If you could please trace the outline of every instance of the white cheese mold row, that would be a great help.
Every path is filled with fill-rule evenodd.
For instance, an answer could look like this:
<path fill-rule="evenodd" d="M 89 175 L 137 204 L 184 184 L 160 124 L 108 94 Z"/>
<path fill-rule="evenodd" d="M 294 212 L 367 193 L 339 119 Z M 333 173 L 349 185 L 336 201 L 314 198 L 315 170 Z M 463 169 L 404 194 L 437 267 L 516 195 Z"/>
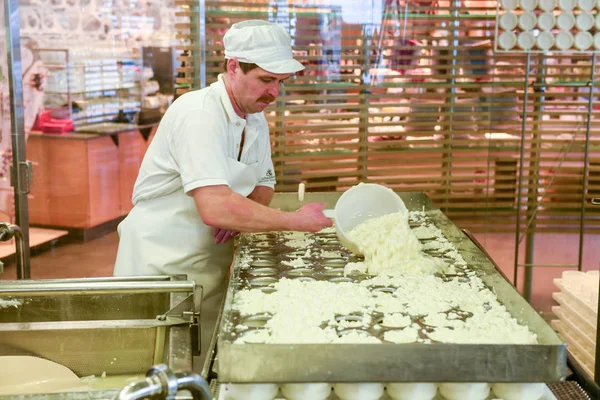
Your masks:
<path fill-rule="evenodd" d="M 376 400 L 381 399 L 390 400 L 485 400 L 489 399 L 506 400 L 557 400 L 544 383 L 499 383 L 495 384 L 485 383 L 341 383 L 334 384 L 326 383 L 294 383 L 277 385 L 273 384 L 227 384 L 222 386 L 219 399 L 228 400 L 271 400 L 275 399 L 298 400 Z"/>

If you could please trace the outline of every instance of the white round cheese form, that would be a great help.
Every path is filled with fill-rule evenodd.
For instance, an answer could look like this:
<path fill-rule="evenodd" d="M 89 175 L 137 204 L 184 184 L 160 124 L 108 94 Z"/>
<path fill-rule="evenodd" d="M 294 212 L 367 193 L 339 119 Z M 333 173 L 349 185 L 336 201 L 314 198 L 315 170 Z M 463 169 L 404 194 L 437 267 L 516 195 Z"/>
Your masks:
<path fill-rule="evenodd" d="M 501 2 L 500 2 L 503 9 L 511 11 L 517 8 L 518 4 L 519 4 L 518 0 L 501 0 Z"/>
<path fill-rule="evenodd" d="M 544 11 L 552 11 L 557 5 L 557 0 L 540 0 L 539 3 L 539 8 Z"/>
<path fill-rule="evenodd" d="M 538 36 L 536 40 L 536 44 L 539 49 L 543 50 L 547 50 L 551 49 L 554 45 L 555 41 L 554 35 L 550 32 L 541 32 Z"/>
<path fill-rule="evenodd" d="M 540 29 L 544 31 L 548 31 L 554 28 L 554 27 L 556 23 L 556 18 L 552 12 L 545 12 L 541 14 L 540 14 L 537 20 L 537 24 Z"/>
<path fill-rule="evenodd" d="M 527 11 L 522 14 L 519 18 L 519 27 L 524 31 L 530 31 L 534 29 L 537 23 L 537 19 L 534 13 L 529 11 Z"/>
<path fill-rule="evenodd" d="M 556 35 L 555 42 L 556 47 L 561 50 L 565 50 L 570 49 L 573 45 L 574 40 L 573 35 L 569 32 L 561 32 Z"/>
<path fill-rule="evenodd" d="M 519 0 L 520 7 L 524 10 L 528 11 L 532 11 L 536 8 L 538 4 L 538 0 Z"/>
<path fill-rule="evenodd" d="M 594 42 L 593 36 L 588 32 L 579 32 L 575 35 L 574 44 L 575 42 L 575 47 L 579 49 L 580 50 L 586 50 L 592 46 Z"/>
<path fill-rule="evenodd" d="M 518 44 L 521 49 L 525 50 L 529 50 L 534 47 L 536 41 L 535 37 L 532 32 L 521 32 L 518 37 Z"/>
<path fill-rule="evenodd" d="M 597 32 L 594 36 L 594 45 L 595 49 L 596 49 L 600 50 L 600 32 Z"/>
<path fill-rule="evenodd" d="M 384 385 L 380 383 L 339 383 L 334 385 L 335 394 L 342 400 L 378 400 L 384 393 Z"/>
<path fill-rule="evenodd" d="M 545 383 L 498 383 L 492 386 L 493 393 L 504 400 L 540 400 L 544 394 L 545 388 Z"/>
<path fill-rule="evenodd" d="M 437 385 L 434 383 L 388 383 L 386 386 L 388 395 L 394 400 L 431 400 L 436 396 L 437 390 Z"/>
<path fill-rule="evenodd" d="M 507 50 L 513 49 L 516 45 L 517 43 L 517 39 L 516 35 L 512 32 L 507 32 L 505 31 L 500 34 L 498 38 L 499 44 L 499 45 L 502 49 Z"/>
<path fill-rule="evenodd" d="M 448 400 L 485 400 L 488 396 L 490 391 L 490 387 L 488 383 L 442 383 L 440 386 L 440 393 Z"/>
<path fill-rule="evenodd" d="M 598 13 L 596 17 L 596 24 L 595 22 L 596 28 L 600 30 L 600 13 Z"/>
<path fill-rule="evenodd" d="M 329 398 L 331 394 L 331 386 L 327 383 L 299 383 L 295 384 L 283 384 L 281 387 L 282 394 L 289 400 L 324 400 Z"/>
<path fill-rule="evenodd" d="M 564 31 L 570 31 L 573 27 L 575 24 L 575 18 L 573 14 L 568 12 L 564 12 L 559 15 L 557 19 L 557 27 Z"/>
<path fill-rule="evenodd" d="M 578 8 L 582 10 L 583 11 L 589 11 L 593 10 L 597 2 L 596 0 L 578 0 L 578 5 L 577 3 Z"/>
<path fill-rule="evenodd" d="M 563 10 L 566 11 L 572 11 L 575 7 L 577 4 L 577 0 L 558 0 L 559 7 Z"/>
<path fill-rule="evenodd" d="M 577 16 L 576 21 L 576 25 L 579 30 L 583 31 L 587 31 L 591 29 L 594 25 L 595 23 L 595 19 L 593 15 L 591 13 L 587 12 L 583 12 Z"/>
<path fill-rule="evenodd" d="M 277 396 L 278 390 L 278 386 L 275 384 L 228 384 L 226 387 L 226 398 L 233 400 L 272 400 Z"/>
<path fill-rule="evenodd" d="M 501 28 L 506 31 L 511 31 L 516 28 L 516 27 L 518 23 L 518 19 L 517 15 L 509 11 L 505 13 L 500 17 L 499 22 Z"/>

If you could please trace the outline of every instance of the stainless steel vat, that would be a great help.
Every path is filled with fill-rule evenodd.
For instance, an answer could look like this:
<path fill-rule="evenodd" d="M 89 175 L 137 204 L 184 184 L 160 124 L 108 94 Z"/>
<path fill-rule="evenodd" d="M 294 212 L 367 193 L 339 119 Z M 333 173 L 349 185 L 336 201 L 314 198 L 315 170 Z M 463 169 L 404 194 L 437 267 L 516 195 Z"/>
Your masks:
<path fill-rule="evenodd" d="M 163 363 L 176 372 L 192 371 L 192 356 L 197 354 L 199 347 L 199 316 L 203 289 L 181 276 L 149 276 L 27 281 L 5 281 L 0 283 L 0 300 L 7 307 L 0 307 L 0 355 L 32 355 L 48 359 L 68 367 L 80 377 L 92 376 L 123 377 L 100 382 L 103 389 L 93 390 L 99 382 L 92 384 L 93 397 L 108 395 L 110 390 L 122 389 L 128 378 L 143 375 L 152 365 Z"/>

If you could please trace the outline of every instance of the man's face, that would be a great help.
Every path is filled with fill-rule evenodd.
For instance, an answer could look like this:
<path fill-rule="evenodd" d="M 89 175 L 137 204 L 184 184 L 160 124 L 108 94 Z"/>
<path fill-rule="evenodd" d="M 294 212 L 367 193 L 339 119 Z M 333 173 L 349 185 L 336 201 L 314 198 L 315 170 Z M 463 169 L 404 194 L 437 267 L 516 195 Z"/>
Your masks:
<path fill-rule="evenodd" d="M 281 82 L 288 78 L 292 74 L 274 74 L 264 70 L 259 67 L 244 73 L 238 65 L 232 77 L 233 83 L 232 88 L 236 103 L 245 113 L 250 114 L 262 112 L 270 103 L 274 102 L 279 93 L 279 89 Z"/>

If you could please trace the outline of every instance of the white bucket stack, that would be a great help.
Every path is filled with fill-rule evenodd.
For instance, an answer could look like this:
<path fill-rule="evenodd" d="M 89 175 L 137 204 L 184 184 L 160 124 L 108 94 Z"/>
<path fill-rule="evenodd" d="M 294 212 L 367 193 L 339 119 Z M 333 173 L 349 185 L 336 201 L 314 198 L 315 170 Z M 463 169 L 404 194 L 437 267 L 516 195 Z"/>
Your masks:
<path fill-rule="evenodd" d="M 567 343 L 568 349 L 571 354 L 582 367 L 588 376 L 594 376 L 597 321 L 598 309 L 599 271 L 580 272 L 576 271 L 565 271 L 560 279 L 554 279 L 554 284 L 561 290 L 552 294 L 553 298 L 559 305 L 552 308 L 553 313 L 559 318 L 550 322 L 552 326 L 558 333 L 560 337 Z"/>

